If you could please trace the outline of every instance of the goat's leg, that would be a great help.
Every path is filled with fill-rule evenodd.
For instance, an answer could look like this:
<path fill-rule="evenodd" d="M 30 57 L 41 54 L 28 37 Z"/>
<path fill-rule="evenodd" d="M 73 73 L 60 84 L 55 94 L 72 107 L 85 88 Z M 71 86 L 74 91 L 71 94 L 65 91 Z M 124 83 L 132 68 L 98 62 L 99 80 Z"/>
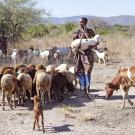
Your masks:
<path fill-rule="evenodd" d="M 20 105 L 24 106 L 24 92 L 22 90 L 20 97 L 20 102 L 21 104 Z"/>
<path fill-rule="evenodd" d="M 75 87 L 76 89 L 77 83 L 77 79 L 75 78 L 74 77 Z"/>
<path fill-rule="evenodd" d="M 106 62 L 105 58 L 103 59 L 104 65 L 105 66 L 106 66 Z"/>
<path fill-rule="evenodd" d="M 18 96 L 19 98 L 19 106 L 21 106 L 21 96 L 22 98 L 21 93 L 20 91 Z"/>
<path fill-rule="evenodd" d="M 49 102 L 51 102 L 50 93 L 50 88 L 48 91 L 48 96 Z"/>
<path fill-rule="evenodd" d="M 36 87 L 37 96 L 41 97 L 40 96 L 40 93 L 38 87 Z"/>
<path fill-rule="evenodd" d="M 4 105 L 5 107 L 5 92 L 6 91 L 2 90 L 2 96 L 3 108 L 3 112 L 5 110 Z"/>
<path fill-rule="evenodd" d="M 127 99 L 130 105 L 133 106 L 133 102 L 131 101 L 129 97 L 128 92 L 127 93 Z"/>
<path fill-rule="evenodd" d="M 44 107 L 45 102 L 44 98 L 45 96 L 44 92 L 41 92 L 41 99 L 42 107 Z"/>
<path fill-rule="evenodd" d="M 48 94 L 49 102 L 51 102 L 51 98 L 50 91 L 48 91 Z"/>
<path fill-rule="evenodd" d="M 101 60 L 102 59 L 98 58 L 98 63 L 101 64 Z"/>
<path fill-rule="evenodd" d="M 7 100 L 9 105 L 12 110 L 13 110 L 13 108 L 11 98 L 10 94 L 7 95 Z"/>
<path fill-rule="evenodd" d="M 35 130 L 36 118 L 36 114 L 34 114 L 34 119 L 33 126 L 33 130 Z M 34 111 L 34 113 L 35 113 L 35 112 Z"/>
<path fill-rule="evenodd" d="M 14 108 L 16 107 L 15 98 L 15 92 L 13 95 L 14 100 L 13 98 Z M 12 99 L 12 98 L 11 97 L 11 99 Z"/>
<path fill-rule="evenodd" d="M 44 123 L 44 121 L 43 112 L 41 113 L 42 121 L 42 131 L 45 132 Z"/>
<path fill-rule="evenodd" d="M 125 106 L 125 100 L 127 96 L 127 92 L 123 91 L 123 103 L 121 107 L 122 110 Z"/>
<path fill-rule="evenodd" d="M 38 130 L 40 130 L 39 119 L 39 114 L 37 114 L 36 117 Z"/>

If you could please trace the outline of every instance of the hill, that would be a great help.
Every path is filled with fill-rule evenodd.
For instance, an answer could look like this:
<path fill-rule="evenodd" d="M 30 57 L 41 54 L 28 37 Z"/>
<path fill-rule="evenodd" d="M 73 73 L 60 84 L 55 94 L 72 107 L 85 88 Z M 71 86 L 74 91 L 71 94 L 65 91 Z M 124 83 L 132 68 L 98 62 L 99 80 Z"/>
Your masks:
<path fill-rule="evenodd" d="M 85 15 L 81 15 L 79 16 L 63 17 L 53 17 L 45 18 L 41 21 L 55 24 L 63 24 L 69 22 L 78 22 L 79 19 L 83 16 L 87 17 L 88 19 L 92 19 L 97 18 L 101 19 L 106 22 L 107 22 L 111 25 L 119 24 L 120 25 L 127 25 L 132 26 L 130 25 L 135 25 L 135 16 L 127 15 L 114 16 L 110 17 L 101 17 L 93 16 Z"/>

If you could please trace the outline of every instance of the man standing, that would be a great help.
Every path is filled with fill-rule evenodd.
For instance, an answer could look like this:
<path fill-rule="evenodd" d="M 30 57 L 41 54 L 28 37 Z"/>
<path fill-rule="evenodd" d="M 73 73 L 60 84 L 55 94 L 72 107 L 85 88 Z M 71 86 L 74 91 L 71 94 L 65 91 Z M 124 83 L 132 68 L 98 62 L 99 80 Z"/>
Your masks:
<path fill-rule="evenodd" d="M 6 57 L 7 53 L 7 37 L 5 35 L 5 31 L 2 31 L 2 34 L 0 38 L 0 48 L 2 51 L 5 57 Z"/>
<path fill-rule="evenodd" d="M 75 55 L 76 71 L 76 72 L 79 77 L 80 85 L 82 90 L 88 94 L 89 94 L 90 83 L 91 79 L 91 73 L 93 68 L 94 62 L 94 53 L 92 49 L 97 46 L 95 45 L 96 46 L 91 46 L 86 50 L 85 50 L 83 54 L 82 52 L 78 51 L 77 52 Z M 73 40 L 78 39 L 85 39 L 94 37 L 95 35 L 94 31 L 91 29 L 87 28 L 87 25 L 88 19 L 84 17 L 82 17 L 79 22 L 80 23 L 80 27 L 74 35 L 73 38 Z M 81 42 L 80 45 L 81 47 Z"/>

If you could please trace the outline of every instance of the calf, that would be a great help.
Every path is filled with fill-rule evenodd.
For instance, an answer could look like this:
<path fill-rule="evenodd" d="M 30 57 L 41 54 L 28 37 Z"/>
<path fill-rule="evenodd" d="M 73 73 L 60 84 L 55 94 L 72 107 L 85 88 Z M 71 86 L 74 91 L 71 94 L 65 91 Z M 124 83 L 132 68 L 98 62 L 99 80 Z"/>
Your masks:
<path fill-rule="evenodd" d="M 120 89 L 124 90 L 123 91 L 123 103 L 121 107 L 122 110 L 125 106 L 125 99 L 127 98 L 129 103 L 131 104 L 129 105 L 133 105 L 133 103 L 129 98 L 128 93 L 129 89 L 131 86 L 135 87 L 135 66 L 132 66 L 126 69 L 127 68 L 124 68 L 119 70 L 116 76 L 111 82 L 107 83 L 105 88 L 106 92 L 106 98 L 110 98 L 113 94 L 114 91 Z"/>
<path fill-rule="evenodd" d="M 40 129 L 39 122 L 39 118 L 41 115 L 42 123 L 42 131 L 45 132 L 44 125 L 44 120 L 43 113 L 43 109 L 42 104 L 39 97 L 38 96 L 34 96 L 34 109 L 33 107 L 34 113 L 34 117 L 33 130 L 35 130 L 35 124 L 37 124 L 38 129 Z"/>

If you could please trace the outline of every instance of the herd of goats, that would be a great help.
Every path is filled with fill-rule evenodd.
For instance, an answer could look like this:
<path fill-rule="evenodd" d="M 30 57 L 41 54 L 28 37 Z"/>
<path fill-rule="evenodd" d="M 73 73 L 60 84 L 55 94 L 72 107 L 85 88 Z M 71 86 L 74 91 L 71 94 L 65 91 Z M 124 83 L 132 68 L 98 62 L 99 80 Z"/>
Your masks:
<path fill-rule="evenodd" d="M 20 50 L 14 49 L 10 57 L 11 57 L 13 67 L 10 64 L 2 65 L 0 69 L 0 92 L 2 92 L 2 107 L 5 111 L 5 96 L 11 109 L 13 109 L 13 102 L 15 107 L 16 105 L 20 105 L 24 106 L 25 101 L 28 99 L 34 100 L 34 120 L 33 129 L 35 129 L 36 122 L 39 128 L 39 116 L 41 115 L 42 119 L 42 123 L 43 131 L 44 133 L 43 110 L 44 105 L 45 101 L 47 95 L 49 103 L 54 99 L 60 103 L 63 102 L 65 93 L 70 93 L 74 92 L 78 82 L 77 77 L 75 74 L 75 69 L 69 61 L 70 56 L 72 61 L 74 59 L 70 55 L 70 48 L 59 48 L 55 47 L 48 50 L 42 51 L 36 50 L 32 48 L 25 50 Z M 127 98 L 131 106 L 134 103 L 129 99 L 128 92 L 130 87 L 135 85 L 135 66 L 127 68 L 120 68 L 117 73 L 115 78 L 110 82 L 106 84 L 105 88 L 106 92 L 106 98 L 110 98 L 113 94 L 113 93 L 119 89 L 123 89 L 123 103 L 121 107 L 123 109 L 125 106 L 125 99 Z M 108 57 L 108 48 L 104 48 L 101 50 L 96 49 L 95 52 L 99 62 L 103 61 L 106 66 L 106 61 Z M 90 97 L 93 101 L 93 99 L 90 94 L 91 93 L 87 93 Z M 0 52 L 1 57 L 3 57 Z M 41 64 L 40 61 L 38 61 L 41 60 Z"/>
<path fill-rule="evenodd" d="M 59 47 L 54 47 L 50 49 L 42 50 L 35 49 L 32 47 L 28 48 L 30 49 L 12 49 L 14 50 L 10 53 L 12 54 L 7 56 L 9 57 L 4 57 L 4 53 L 3 55 L 2 50 L 0 50 L 0 58 L 1 66 L 7 64 L 15 65 L 20 63 L 27 64 L 33 63 L 36 64 L 41 64 L 45 65 L 57 63 L 58 64 L 68 62 L 66 63 L 74 64 L 72 55 L 73 56 L 70 50 L 72 50 L 68 47 L 58 48 Z M 105 46 L 104 48 L 101 48 L 93 51 L 95 51 L 95 60 L 97 63 L 97 59 L 99 63 L 104 63 L 105 66 L 107 59 L 108 61 L 108 50 Z"/>

